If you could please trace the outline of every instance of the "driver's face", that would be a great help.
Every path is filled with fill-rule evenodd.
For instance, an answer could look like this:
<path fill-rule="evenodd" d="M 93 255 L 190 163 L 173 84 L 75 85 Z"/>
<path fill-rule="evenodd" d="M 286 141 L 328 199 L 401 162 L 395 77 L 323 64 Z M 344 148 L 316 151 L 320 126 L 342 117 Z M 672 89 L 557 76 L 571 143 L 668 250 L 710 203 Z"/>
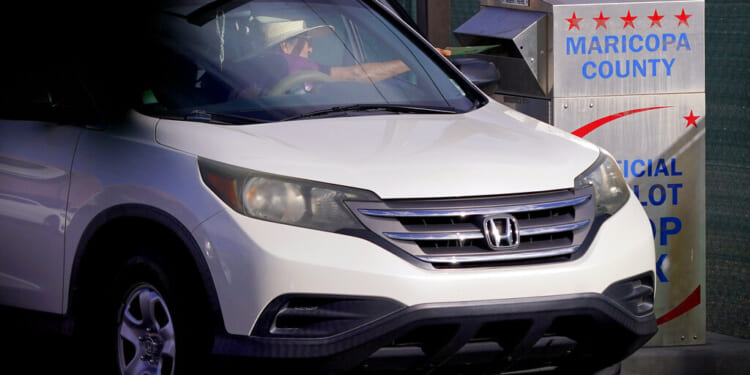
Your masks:
<path fill-rule="evenodd" d="M 305 38 L 299 38 L 292 42 L 282 42 L 282 50 L 287 54 L 291 54 L 295 53 L 295 50 L 299 50 L 299 56 L 305 58 L 309 58 L 309 56 L 312 51 L 312 47 L 309 39 Z"/>
<path fill-rule="evenodd" d="M 299 42 L 305 43 L 304 44 L 300 53 L 300 56 L 305 58 L 309 58 L 309 56 L 312 51 L 312 47 L 309 40 L 305 39 L 304 39 Z"/>

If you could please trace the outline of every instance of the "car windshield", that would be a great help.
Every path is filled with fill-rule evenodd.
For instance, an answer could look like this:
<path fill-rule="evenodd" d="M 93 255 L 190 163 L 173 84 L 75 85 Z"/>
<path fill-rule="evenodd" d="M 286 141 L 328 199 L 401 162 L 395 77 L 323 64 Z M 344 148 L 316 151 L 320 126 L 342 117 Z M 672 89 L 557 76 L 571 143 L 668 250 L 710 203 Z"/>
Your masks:
<path fill-rule="evenodd" d="M 396 112 L 433 113 L 454 113 L 469 111 L 481 97 L 430 50 L 388 19 L 383 10 L 374 9 L 364 1 L 346 0 L 256 0 L 247 2 L 230 1 L 188 9 L 175 8 L 163 13 L 158 22 L 158 48 L 149 50 L 156 55 L 149 59 L 148 78 L 141 94 L 140 110 L 157 116 L 236 123 L 275 121 L 320 115 L 333 116 L 351 113 L 364 115 Z"/>

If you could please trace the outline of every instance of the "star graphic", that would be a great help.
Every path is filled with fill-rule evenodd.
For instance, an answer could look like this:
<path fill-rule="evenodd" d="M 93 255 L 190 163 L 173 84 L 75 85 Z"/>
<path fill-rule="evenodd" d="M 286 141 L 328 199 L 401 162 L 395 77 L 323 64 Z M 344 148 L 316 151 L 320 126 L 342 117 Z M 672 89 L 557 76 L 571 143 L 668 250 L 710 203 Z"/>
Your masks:
<path fill-rule="evenodd" d="M 652 16 L 646 16 L 652 21 L 650 27 L 652 27 L 655 25 L 656 25 L 661 28 L 662 26 L 660 22 L 664 15 L 659 15 L 656 9 L 655 8 L 654 15 Z"/>
<path fill-rule="evenodd" d="M 610 19 L 610 17 L 604 17 L 602 11 L 600 11 L 600 14 L 598 18 L 593 18 L 596 22 L 597 23 L 596 28 L 597 29 L 601 26 L 605 28 L 606 29 L 607 28 L 606 23 L 606 21 Z"/>
<path fill-rule="evenodd" d="M 619 17 L 624 21 L 625 21 L 623 28 L 624 29 L 629 25 L 633 28 L 635 28 L 633 22 L 637 17 L 638 16 L 631 16 L 629 9 L 626 17 Z"/>
<path fill-rule="evenodd" d="M 686 14 L 684 9 L 683 7 L 681 14 L 679 15 L 675 15 L 675 17 L 679 19 L 678 27 L 684 23 L 685 25 L 689 27 L 688 20 L 688 18 L 692 16 L 693 15 L 687 14 Z"/>
<path fill-rule="evenodd" d="M 693 110 L 691 108 L 690 115 L 688 116 L 683 116 L 687 121 L 687 123 L 686 128 L 692 125 L 696 127 L 697 127 L 696 120 L 701 117 L 700 116 L 696 116 L 693 114 Z"/>
<path fill-rule="evenodd" d="M 573 18 L 569 18 L 565 19 L 569 22 L 569 29 L 567 30 L 570 30 L 574 27 L 580 30 L 580 28 L 578 24 L 583 18 L 576 18 L 576 15 L 574 11 L 572 17 Z"/>

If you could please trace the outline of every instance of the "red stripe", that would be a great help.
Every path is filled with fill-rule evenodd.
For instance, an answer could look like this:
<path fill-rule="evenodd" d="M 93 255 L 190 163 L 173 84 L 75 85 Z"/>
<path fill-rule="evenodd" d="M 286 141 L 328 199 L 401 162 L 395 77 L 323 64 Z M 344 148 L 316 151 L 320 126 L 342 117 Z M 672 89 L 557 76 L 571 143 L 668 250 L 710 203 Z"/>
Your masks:
<path fill-rule="evenodd" d="M 663 106 L 659 107 L 655 107 L 636 109 L 618 113 L 601 118 L 594 121 L 572 132 L 572 134 L 582 138 L 594 130 L 604 125 L 605 124 L 625 116 L 636 113 L 646 111 L 665 108 L 669 108 L 672 106 Z"/>
<path fill-rule="evenodd" d="M 657 319 L 657 325 L 660 325 L 670 321 L 684 314 L 690 310 L 697 306 L 701 303 L 701 287 L 699 284 L 698 287 L 681 303 L 676 307 L 664 315 Z"/>

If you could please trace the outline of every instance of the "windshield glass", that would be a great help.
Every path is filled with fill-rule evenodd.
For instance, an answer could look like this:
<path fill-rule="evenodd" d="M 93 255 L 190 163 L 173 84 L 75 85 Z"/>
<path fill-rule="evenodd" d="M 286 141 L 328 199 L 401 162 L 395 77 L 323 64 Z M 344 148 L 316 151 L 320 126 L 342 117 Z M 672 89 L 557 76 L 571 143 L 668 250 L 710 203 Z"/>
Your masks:
<path fill-rule="evenodd" d="M 444 70 L 424 46 L 418 45 L 381 14 L 361 1 L 347 0 L 255 0 L 237 6 L 237 2 L 228 2 L 223 6 L 205 6 L 196 10 L 175 9 L 159 18 L 158 48 L 152 50 L 157 56 L 149 60 L 147 83 L 141 96 L 141 110 L 158 115 L 200 120 L 209 117 L 230 123 L 285 120 L 316 112 L 337 115 L 330 108 L 346 108 L 358 104 L 373 105 L 367 108 L 395 106 L 452 112 L 465 112 L 474 107 L 477 94 L 456 76 Z M 378 113 L 370 110 L 366 114 Z"/>

